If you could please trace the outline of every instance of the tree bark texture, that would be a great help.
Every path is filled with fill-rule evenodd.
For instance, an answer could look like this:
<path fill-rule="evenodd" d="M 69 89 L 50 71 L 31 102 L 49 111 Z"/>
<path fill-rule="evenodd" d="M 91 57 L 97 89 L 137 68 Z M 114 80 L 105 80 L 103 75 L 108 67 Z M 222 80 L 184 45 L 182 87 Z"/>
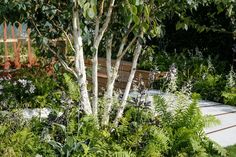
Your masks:
<path fill-rule="evenodd" d="M 87 87 L 86 71 L 84 62 L 83 45 L 80 29 L 79 14 L 78 10 L 76 6 L 74 6 L 73 11 L 73 34 L 75 50 L 75 67 L 77 75 L 77 80 L 80 86 L 81 102 L 81 106 L 83 110 L 86 114 L 90 115 L 92 114 L 92 110 L 89 98 Z"/>
<path fill-rule="evenodd" d="M 136 48 L 134 52 L 134 56 L 132 64 L 132 66 L 128 81 L 126 86 L 125 91 L 122 98 L 121 105 L 117 112 L 116 119 L 115 117 L 114 123 L 117 127 L 119 120 L 122 116 L 127 103 L 127 99 L 131 88 L 132 82 L 134 78 L 136 70 L 138 59 L 141 53 L 142 47 L 142 46 L 137 39 Z"/>
<path fill-rule="evenodd" d="M 105 32 L 107 29 L 110 22 L 113 9 L 115 1 L 116 0 L 111 0 L 109 6 L 106 18 L 104 23 L 101 28 L 100 30 L 99 27 L 99 22 L 97 18 L 97 20 L 95 28 L 95 34 L 93 46 L 93 50 L 94 52 L 92 60 L 93 65 L 92 66 L 92 78 L 93 88 L 92 92 L 93 94 L 92 103 L 92 107 L 94 116 L 97 116 L 98 108 L 98 71 L 98 49 L 101 41 L 103 37 Z"/>

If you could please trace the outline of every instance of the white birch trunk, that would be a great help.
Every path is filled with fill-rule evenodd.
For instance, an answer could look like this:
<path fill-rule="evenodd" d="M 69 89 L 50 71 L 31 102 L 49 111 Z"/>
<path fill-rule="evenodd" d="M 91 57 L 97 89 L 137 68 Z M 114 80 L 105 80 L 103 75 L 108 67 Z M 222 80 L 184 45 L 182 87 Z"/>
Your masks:
<path fill-rule="evenodd" d="M 103 118 L 102 121 L 102 125 L 108 125 L 110 117 L 110 113 L 112 108 L 112 105 L 113 101 L 112 100 L 115 83 L 116 77 L 117 79 L 120 64 L 122 57 L 123 51 L 126 41 L 127 37 L 125 37 L 122 41 L 118 52 L 118 56 L 115 64 L 113 70 L 112 69 L 111 60 L 112 42 L 112 38 L 109 42 L 109 44 L 107 50 L 107 70 L 107 74 L 108 78 L 107 83 L 107 88 L 105 97 L 106 99 L 106 104 L 104 110 Z"/>
<path fill-rule="evenodd" d="M 86 71 L 84 63 L 83 46 L 82 39 L 80 31 L 79 19 L 78 10 L 75 5 L 74 7 L 73 10 L 73 34 L 75 50 L 75 64 L 76 72 L 78 76 L 78 82 L 80 86 L 81 102 L 81 106 L 84 112 L 89 115 L 92 114 L 91 104 L 90 104 L 88 92 L 87 87 Z"/>
<path fill-rule="evenodd" d="M 93 86 L 92 91 L 93 95 L 92 100 L 92 107 L 94 116 L 98 117 L 97 116 L 98 111 L 97 110 L 98 106 L 97 108 L 98 104 L 98 71 L 97 73 L 98 65 L 98 48 L 94 46 L 95 50 L 94 55 L 92 61 L 92 80 Z"/>
<path fill-rule="evenodd" d="M 128 95 L 130 91 L 132 83 L 133 80 L 135 75 L 138 59 L 141 53 L 142 47 L 143 46 L 139 43 L 138 39 L 137 41 L 136 48 L 134 52 L 134 56 L 132 64 L 132 66 L 128 81 L 126 86 L 125 91 L 123 95 L 120 108 L 118 109 L 116 117 L 114 121 L 115 126 L 117 126 L 120 118 L 122 117 L 124 110 L 126 106 Z"/>
<path fill-rule="evenodd" d="M 92 73 L 93 93 L 93 98 L 92 103 L 93 113 L 96 117 L 97 116 L 98 104 L 98 79 L 97 75 L 98 65 L 98 49 L 101 41 L 108 26 L 111 19 L 111 16 L 113 9 L 115 1 L 116 0 L 111 0 L 109 6 L 106 18 L 104 23 L 101 29 L 99 29 L 99 21 L 96 22 L 95 31 L 95 35 L 93 47 L 95 52 L 94 53 L 92 60 L 93 65 L 92 66 Z M 98 18 L 97 20 L 99 20 Z"/>
<path fill-rule="evenodd" d="M 125 45 L 127 41 L 128 35 L 123 38 L 121 43 L 120 46 L 117 56 L 116 62 L 113 68 L 113 70 L 110 69 L 112 69 L 111 60 L 111 55 L 112 43 L 109 43 L 109 45 L 107 51 L 107 73 L 108 77 L 107 84 L 107 89 L 105 99 L 106 97 L 107 102 L 104 109 L 103 120 L 102 119 L 103 125 L 108 125 L 110 117 L 109 119 L 109 115 L 112 109 L 112 103 L 113 103 L 112 99 L 114 91 L 115 82 L 118 75 L 120 64 L 123 57 L 126 53 L 131 47 L 135 41 L 136 39 L 136 37 L 135 36 L 132 40 L 124 50 Z"/>
<path fill-rule="evenodd" d="M 112 35 L 108 42 L 108 46 L 106 52 L 106 58 L 107 74 L 107 89 L 105 94 L 106 104 L 105 106 L 103 115 L 102 120 L 102 124 L 103 126 L 108 125 L 109 121 L 109 114 L 111 109 L 112 103 L 113 92 L 114 86 L 113 77 L 113 73 L 111 60 L 112 46 L 112 41 L 113 37 Z"/>

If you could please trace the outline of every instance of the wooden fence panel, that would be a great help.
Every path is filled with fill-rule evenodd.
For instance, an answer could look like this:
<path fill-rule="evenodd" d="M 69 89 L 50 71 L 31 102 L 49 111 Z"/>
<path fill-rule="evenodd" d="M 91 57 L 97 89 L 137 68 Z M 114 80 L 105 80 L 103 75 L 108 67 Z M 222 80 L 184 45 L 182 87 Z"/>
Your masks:
<path fill-rule="evenodd" d="M 20 59 L 22 52 L 20 52 L 23 44 L 21 43 L 26 42 L 27 42 L 27 56 L 28 62 L 27 66 L 33 66 L 31 65 L 35 64 L 35 57 L 33 56 L 31 44 L 30 35 L 30 29 L 27 29 L 27 36 L 22 38 L 22 33 L 23 33 L 22 29 L 22 25 L 20 22 L 18 28 L 16 28 L 14 24 L 9 25 L 8 26 L 6 22 L 4 22 L 3 27 L 3 37 L 4 38 L 0 39 L 0 44 L 4 43 L 4 63 L 1 63 L 1 67 L 2 66 L 4 70 L 8 70 L 12 67 L 16 68 L 17 69 L 21 68 L 21 59 Z M 9 46 L 12 46 L 13 50 L 13 56 L 11 59 Z M 9 27 L 11 29 L 10 34 L 8 31 Z M 15 30 L 17 30 L 17 36 L 15 31 Z"/>

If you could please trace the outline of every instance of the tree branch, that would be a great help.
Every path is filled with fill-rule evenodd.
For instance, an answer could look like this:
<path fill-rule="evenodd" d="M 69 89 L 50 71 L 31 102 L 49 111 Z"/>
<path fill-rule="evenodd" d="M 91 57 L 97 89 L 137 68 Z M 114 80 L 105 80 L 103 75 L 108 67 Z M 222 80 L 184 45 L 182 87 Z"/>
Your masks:
<path fill-rule="evenodd" d="M 111 36 L 107 43 L 106 56 L 107 76 L 108 74 L 107 85 L 106 84 L 107 88 L 104 98 L 106 99 L 106 103 L 104 107 L 104 112 L 102 116 L 102 122 L 101 120 L 102 126 L 104 126 L 108 125 L 110 117 L 110 115 L 109 115 L 112 108 L 112 100 L 114 85 L 114 83 L 112 79 L 112 65 L 111 60 L 112 46 L 113 34 L 111 34 Z"/>
<path fill-rule="evenodd" d="M 62 30 L 68 41 L 72 49 L 72 51 L 76 52 L 75 51 L 75 50 L 71 41 L 67 33 L 63 30 Z"/>
<path fill-rule="evenodd" d="M 112 49 L 113 35 L 113 33 L 107 43 L 108 45 L 107 44 L 106 55 L 106 64 L 107 68 L 108 82 L 110 81 L 112 74 L 111 76 L 112 70 L 111 57 Z"/>
<path fill-rule="evenodd" d="M 136 42 L 136 47 L 134 52 L 133 63 L 132 61 L 132 66 L 128 80 L 125 90 L 125 91 L 122 98 L 121 105 L 117 112 L 116 117 L 114 121 L 115 126 L 117 126 L 120 118 L 122 117 L 124 110 L 125 109 L 128 96 L 128 95 L 130 91 L 130 89 L 132 85 L 133 80 L 135 76 L 136 69 L 139 56 L 141 54 L 142 46 L 139 41 L 138 39 Z M 143 37 L 143 32 L 142 33 L 141 31 L 140 36 Z"/>
<path fill-rule="evenodd" d="M 102 0 L 102 1 L 99 8 L 99 15 L 102 16 L 104 8 L 104 0 Z"/>
<path fill-rule="evenodd" d="M 120 46 L 117 56 L 120 56 L 122 53 L 124 49 L 124 47 L 129 35 L 133 30 L 135 27 L 135 25 L 130 28 L 130 24 L 132 23 L 129 23 L 128 28 L 129 29 L 125 35 L 123 36 Z"/>
<path fill-rule="evenodd" d="M 48 50 L 49 50 L 55 55 L 56 55 L 59 61 L 65 69 L 67 72 L 72 73 L 77 79 L 78 77 L 78 76 L 74 69 L 70 68 L 68 65 L 61 57 L 58 53 L 48 46 L 47 45 Z"/>
<path fill-rule="evenodd" d="M 77 78 L 78 78 L 78 76 L 76 72 L 74 71 L 76 70 L 74 70 L 68 66 L 68 64 L 63 60 L 59 54 L 60 53 L 58 53 L 51 48 L 49 47 L 51 46 L 45 45 L 48 49 L 49 50 L 55 55 L 56 55 L 59 61 L 65 69 L 67 71 L 71 73 Z M 31 21 L 33 24 L 36 30 L 41 37 L 44 37 L 40 31 L 39 30 L 37 26 L 33 20 L 31 18 Z"/>
<path fill-rule="evenodd" d="M 100 31 L 100 32 L 95 40 L 95 44 L 93 45 L 97 46 L 98 46 L 98 45 L 100 42 L 107 28 L 111 18 L 111 16 L 113 9 L 115 1 L 116 0 L 111 0 L 110 3 L 108 10 L 108 12 L 104 23 Z"/>
<path fill-rule="evenodd" d="M 100 21 L 102 14 L 103 14 L 104 0 L 102 0 L 102 1 L 99 8 L 99 14 L 96 18 L 95 32 L 94 39 L 94 44 L 97 38 L 99 33 Z"/>
<path fill-rule="evenodd" d="M 131 47 L 133 45 L 137 38 L 137 36 L 135 36 L 127 46 L 123 52 L 118 56 L 116 57 L 118 58 L 122 58 L 127 52 Z"/>

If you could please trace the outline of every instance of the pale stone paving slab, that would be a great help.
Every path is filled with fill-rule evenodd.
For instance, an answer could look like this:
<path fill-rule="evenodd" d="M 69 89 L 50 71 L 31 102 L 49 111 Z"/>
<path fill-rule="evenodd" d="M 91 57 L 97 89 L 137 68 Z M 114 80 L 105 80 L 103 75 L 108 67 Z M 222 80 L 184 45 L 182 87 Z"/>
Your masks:
<path fill-rule="evenodd" d="M 236 144 L 236 127 L 228 129 L 213 133 L 208 135 L 208 137 L 222 146 L 225 147 Z"/>
<path fill-rule="evenodd" d="M 199 102 L 199 106 L 202 107 L 207 107 L 220 105 L 224 105 L 224 104 L 210 101 L 206 100 L 200 100 Z"/>
<path fill-rule="evenodd" d="M 223 114 L 227 113 L 236 112 L 236 107 L 232 106 L 224 105 L 218 105 L 218 106 L 202 107 L 200 106 L 202 113 L 206 115 L 206 114 L 211 115 L 216 115 Z"/>
<path fill-rule="evenodd" d="M 215 117 L 221 121 L 221 124 L 219 125 L 213 126 L 205 129 L 206 134 L 207 133 L 212 132 L 218 130 L 219 130 L 232 126 L 236 125 L 236 113 L 231 113 L 233 114 L 228 114 L 217 116 Z M 236 135 L 236 132 L 235 133 Z"/>
<path fill-rule="evenodd" d="M 220 120 L 221 124 L 216 126 L 210 127 L 205 129 L 206 133 L 210 133 L 207 136 L 211 139 L 219 144 L 224 147 L 236 144 L 236 112 L 236 107 L 232 106 L 224 105 L 221 104 L 219 105 L 207 107 L 200 107 L 201 110 L 204 115 L 212 115 L 216 116 L 216 118 Z"/>

